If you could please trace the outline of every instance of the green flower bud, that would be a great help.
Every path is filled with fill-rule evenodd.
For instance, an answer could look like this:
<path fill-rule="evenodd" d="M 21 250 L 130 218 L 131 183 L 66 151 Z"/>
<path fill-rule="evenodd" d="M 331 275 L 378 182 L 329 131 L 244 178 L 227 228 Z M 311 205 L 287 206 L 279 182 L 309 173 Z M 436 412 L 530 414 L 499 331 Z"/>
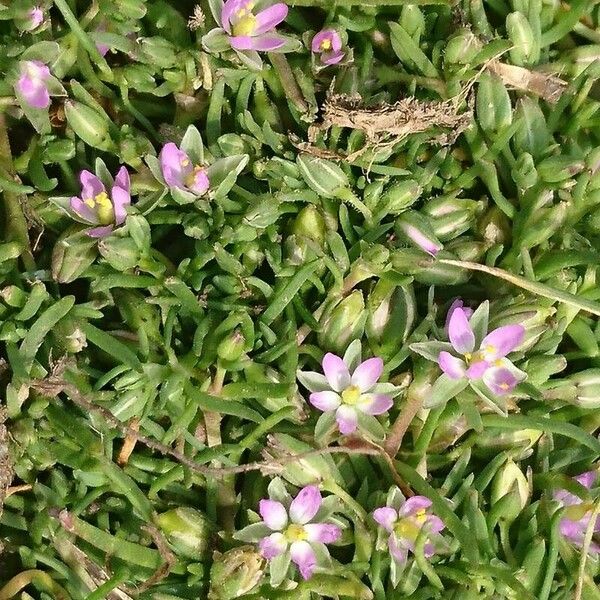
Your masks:
<path fill-rule="evenodd" d="M 81 138 L 88 145 L 100 150 L 109 151 L 115 151 L 115 145 L 109 134 L 109 126 L 105 118 L 89 106 L 74 100 L 67 100 L 64 104 L 65 116 L 68 124 L 77 136 Z"/>
<path fill-rule="evenodd" d="M 590 409 L 595 409 L 600 408 L 600 368 L 591 368 L 579 372 L 567 377 L 568 381 L 576 386 L 574 404 L 583 408 Z"/>
<path fill-rule="evenodd" d="M 316 242 L 319 246 L 323 247 L 325 243 L 326 232 L 325 221 L 319 210 L 314 205 L 308 205 L 299 212 L 292 225 L 292 233 L 301 236 L 305 237 Z"/>
<path fill-rule="evenodd" d="M 175 66 L 178 60 L 176 50 L 172 43 L 162 37 L 148 37 L 141 39 L 141 47 L 148 64 L 154 66 L 161 68 L 167 68 Z"/>
<path fill-rule="evenodd" d="M 498 207 L 494 205 L 482 215 L 477 224 L 477 229 L 480 237 L 489 245 L 500 244 L 506 244 L 510 239 L 512 231 L 511 224 L 506 216 Z"/>
<path fill-rule="evenodd" d="M 536 41 L 533 31 L 529 22 L 523 13 L 519 12 L 513 12 L 506 17 L 506 27 L 508 36 L 513 45 L 509 51 L 511 59 L 514 64 L 524 66 L 532 64 L 536 62 L 539 54 L 539 46 Z"/>
<path fill-rule="evenodd" d="M 482 44 L 478 37 L 472 33 L 470 29 L 462 28 L 449 38 L 444 53 L 444 61 L 448 64 L 467 65 L 471 63 L 482 47 Z"/>
<path fill-rule="evenodd" d="M 513 498 L 513 502 L 507 504 L 513 511 L 504 513 L 501 518 L 512 522 L 527 505 L 531 494 L 531 488 L 528 480 L 513 460 L 508 460 L 496 473 L 491 486 L 491 505 L 498 503 L 504 497 L 510 494 Z"/>
<path fill-rule="evenodd" d="M 211 539 L 214 528 L 204 514 L 197 510 L 189 507 L 181 507 L 159 514 L 156 518 L 157 524 L 176 553 L 199 562 L 207 557 L 211 546 Z"/>
<path fill-rule="evenodd" d="M 414 291 L 412 285 L 400 286 L 381 278 L 374 287 L 367 299 L 367 317 L 365 328 L 368 338 L 381 346 L 383 353 L 390 353 L 405 342 L 413 328 L 417 312 Z"/>
<path fill-rule="evenodd" d="M 510 97 L 505 85 L 500 78 L 486 71 L 480 77 L 477 91 L 476 104 L 476 114 L 477 120 L 482 129 L 487 133 L 495 133 L 509 126 L 512 122 L 513 112 Z"/>
<path fill-rule="evenodd" d="M 85 333 L 79 328 L 79 324 L 77 320 L 67 316 L 59 321 L 52 330 L 51 334 L 52 336 L 54 345 L 62 352 L 71 354 L 75 354 L 87 347 L 87 339 Z"/>
<path fill-rule="evenodd" d="M 571 157 L 563 155 L 556 155 L 544 159 L 537 167 L 537 171 L 542 180 L 548 183 L 559 183 L 572 178 L 575 175 L 581 172 L 584 168 L 584 161 L 574 159 Z"/>
<path fill-rule="evenodd" d="M 73 228 L 69 228 L 59 239 L 55 245 L 53 250 L 51 262 L 52 276 L 54 280 L 60 283 L 69 283 L 77 279 L 95 260 L 98 254 L 96 241 L 83 232 L 79 232 L 73 233 Z"/>
<path fill-rule="evenodd" d="M 325 312 L 320 321 L 322 328 L 318 335 L 319 346 L 323 349 L 341 355 L 352 340 L 358 339 L 362 336 L 367 315 L 362 294 L 359 290 L 356 290 L 342 300 L 330 310 Z"/>
<path fill-rule="evenodd" d="M 434 256 L 442 249 L 442 245 L 434 231 L 429 220 L 416 211 L 408 210 L 401 214 L 396 220 L 394 228 L 396 234 L 403 238 L 426 253 Z"/>
<path fill-rule="evenodd" d="M 251 592 L 259 583 L 263 577 L 266 563 L 254 546 L 247 545 L 232 549 L 222 554 L 215 551 L 210 573 L 210 589 L 208 595 L 208 600 L 232 600 Z"/>
<path fill-rule="evenodd" d="M 217 355 L 223 360 L 233 362 L 238 360 L 244 352 L 246 341 L 241 331 L 235 330 L 220 342 L 217 348 Z"/>
<path fill-rule="evenodd" d="M 431 225 L 434 233 L 437 238 L 442 241 L 446 241 L 454 239 L 470 229 L 475 222 L 475 216 L 472 211 L 466 210 L 453 212 L 449 214 L 431 219 Z"/>
<path fill-rule="evenodd" d="M 416 180 L 408 179 L 410 180 L 399 181 L 388 186 L 382 194 L 378 203 L 375 209 L 375 220 L 379 221 L 387 215 L 399 215 L 407 208 L 413 205 L 419 198 L 422 192 L 422 188 Z"/>
<path fill-rule="evenodd" d="M 138 265 L 140 258 L 140 252 L 134 240 L 128 237 L 119 237 L 112 235 L 98 241 L 98 250 L 104 259 L 117 271 L 125 271 Z"/>
<path fill-rule="evenodd" d="M 296 161 L 302 177 L 308 186 L 319 195 L 325 198 L 334 198 L 338 190 L 349 186 L 349 181 L 344 171 L 334 162 L 306 154 L 298 154 Z"/>
<path fill-rule="evenodd" d="M 533 157 L 528 153 L 524 151 L 518 158 L 511 171 L 512 178 L 519 188 L 524 191 L 534 186 L 538 180 L 538 175 Z"/>
<path fill-rule="evenodd" d="M 489 248 L 489 244 L 485 242 L 481 242 L 473 240 L 458 238 L 447 244 L 445 247 L 447 251 L 453 254 L 460 260 L 465 261 L 478 262 L 482 261 Z"/>

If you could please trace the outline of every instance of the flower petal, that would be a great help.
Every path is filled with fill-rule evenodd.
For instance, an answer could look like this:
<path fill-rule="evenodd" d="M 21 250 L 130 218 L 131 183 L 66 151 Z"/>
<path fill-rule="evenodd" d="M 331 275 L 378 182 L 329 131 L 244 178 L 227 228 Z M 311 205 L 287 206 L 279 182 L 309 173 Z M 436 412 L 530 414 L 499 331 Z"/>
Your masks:
<path fill-rule="evenodd" d="M 373 517 L 375 521 L 387 531 L 391 532 L 393 528 L 393 524 L 398 520 L 398 512 L 394 508 L 386 506 L 376 509 L 373 513 Z"/>
<path fill-rule="evenodd" d="M 438 252 L 443 248 L 442 244 L 431 239 L 425 235 L 415 226 L 408 224 L 404 224 L 403 229 L 404 233 L 420 248 L 425 252 L 435 257 Z"/>
<path fill-rule="evenodd" d="M 97 217 L 94 211 L 83 202 L 80 198 L 76 197 L 72 197 L 70 201 L 70 207 L 73 212 L 80 218 L 89 224 L 94 224 L 98 222 Z"/>
<path fill-rule="evenodd" d="M 488 388 L 495 394 L 501 396 L 510 393 L 519 382 L 519 381 L 512 372 L 503 367 L 494 367 L 487 369 L 483 376 L 483 381 Z"/>
<path fill-rule="evenodd" d="M 310 393 L 309 400 L 312 405 L 324 412 L 329 412 L 337 409 L 341 403 L 341 399 L 338 393 L 331 391 L 324 391 L 320 392 Z"/>
<path fill-rule="evenodd" d="M 465 307 L 462 298 L 456 298 L 452 303 L 448 309 L 446 318 L 445 327 L 446 336 L 448 337 L 449 323 L 451 316 L 455 309 L 460 308 L 463 310 L 468 320 L 472 316 L 473 310 L 469 307 Z"/>
<path fill-rule="evenodd" d="M 326 29 L 317 33 L 313 38 L 311 44 L 311 48 L 312 52 L 317 53 L 323 52 L 323 48 L 321 46 L 324 41 L 329 41 L 331 45 L 330 50 L 334 52 L 340 52 L 342 45 L 341 37 L 337 31 L 333 29 Z"/>
<path fill-rule="evenodd" d="M 31 107 L 39 109 L 45 109 L 49 107 L 50 103 L 50 97 L 49 92 L 45 83 L 39 80 L 34 79 L 24 73 L 18 80 L 16 84 L 17 91 Z"/>
<path fill-rule="evenodd" d="M 439 353 L 438 364 L 441 370 L 452 379 L 460 379 L 466 376 L 466 365 L 464 361 L 454 356 L 448 352 L 444 351 Z"/>
<path fill-rule="evenodd" d="M 351 378 L 347 366 L 339 356 L 328 352 L 324 357 L 322 363 L 323 372 L 332 389 L 338 392 L 343 390 L 351 385 Z"/>
<path fill-rule="evenodd" d="M 122 166 L 117 173 L 114 181 L 115 185 L 123 189 L 129 193 L 130 187 L 130 177 L 127 168 L 124 166 Z"/>
<path fill-rule="evenodd" d="M 113 230 L 113 225 L 109 225 L 107 226 L 103 226 L 90 229 L 85 232 L 89 237 L 96 238 L 102 238 L 107 236 L 111 234 Z"/>
<path fill-rule="evenodd" d="M 568 519 L 564 518 L 560 520 L 559 529 L 561 534 L 572 542 L 578 544 L 582 544 L 585 534 L 585 526 L 579 521 L 575 521 Z"/>
<path fill-rule="evenodd" d="M 257 36 L 231 36 L 230 41 L 231 47 L 237 50 L 271 51 L 282 47 L 286 42 L 285 38 L 275 34 L 265 34 Z"/>
<path fill-rule="evenodd" d="M 354 371 L 351 377 L 351 383 L 359 388 L 363 392 L 369 391 L 377 382 L 383 371 L 384 364 L 382 359 L 378 357 L 373 357 L 362 362 Z"/>
<path fill-rule="evenodd" d="M 445 526 L 442 520 L 438 516 L 434 515 L 428 515 L 426 523 L 427 523 L 428 531 L 431 533 L 439 533 L 444 530 Z"/>
<path fill-rule="evenodd" d="M 333 65 L 338 63 L 345 57 L 345 52 L 341 51 L 335 52 L 326 52 L 321 55 L 321 62 L 326 65 Z"/>
<path fill-rule="evenodd" d="M 456 308 L 452 313 L 449 321 L 448 332 L 450 341 L 455 350 L 461 354 L 469 353 L 473 351 L 475 343 L 475 337 L 464 309 L 460 308 Z"/>
<path fill-rule="evenodd" d="M 591 489 L 596 480 L 598 476 L 598 471 L 593 470 L 591 471 L 585 472 L 573 478 L 583 486 L 589 489 Z"/>
<path fill-rule="evenodd" d="M 347 435 L 352 433 L 357 430 L 358 416 L 354 407 L 346 405 L 341 405 L 336 411 L 336 420 L 340 433 Z"/>
<path fill-rule="evenodd" d="M 269 499 L 262 499 L 259 503 L 259 512 L 265 524 L 273 531 L 281 531 L 286 525 L 288 521 L 287 511 L 281 502 Z"/>
<path fill-rule="evenodd" d="M 292 561 L 297 565 L 303 579 L 309 579 L 312 575 L 316 566 L 316 557 L 314 551 L 309 543 L 305 541 L 296 541 L 291 544 L 290 551 Z"/>
<path fill-rule="evenodd" d="M 340 538 L 342 533 L 341 528 L 336 525 L 328 523 L 314 523 L 312 524 L 308 524 L 304 526 L 308 541 L 313 542 L 318 542 L 326 544 L 334 543 Z"/>
<path fill-rule="evenodd" d="M 92 199 L 106 191 L 105 187 L 101 180 L 94 174 L 86 170 L 82 170 L 79 177 L 82 188 L 82 200 Z"/>
<path fill-rule="evenodd" d="M 176 144 L 170 142 L 164 145 L 159 155 L 159 160 L 164 180 L 169 187 L 185 188 L 184 180 L 192 171 L 193 167 L 187 154 L 178 148 Z"/>
<path fill-rule="evenodd" d="M 256 19 L 256 23 L 254 33 L 258 35 L 265 33 L 273 29 L 287 17 L 288 11 L 287 5 L 283 3 L 277 3 L 257 13 L 255 17 Z"/>
<path fill-rule="evenodd" d="M 192 192 L 200 196 L 204 195 L 208 190 L 210 186 L 209 179 L 205 169 L 198 168 L 194 172 L 193 181 L 189 188 Z"/>
<path fill-rule="evenodd" d="M 482 357 L 489 362 L 504 357 L 522 344 L 525 333 L 525 328 L 521 325 L 508 325 L 497 328 L 488 334 L 483 340 L 481 346 Z"/>
<path fill-rule="evenodd" d="M 356 406 L 363 413 L 370 415 L 379 415 L 388 411 L 394 403 L 390 396 L 383 394 L 364 394 L 360 399 Z"/>
<path fill-rule="evenodd" d="M 130 193 L 125 189 L 118 186 L 113 186 L 111 194 L 116 225 L 120 225 L 124 223 L 127 215 L 127 206 L 129 206 L 131 202 Z"/>
<path fill-rule="evenodd" d="M 414 496 L 407 499 L 399 510 L 400 517 L 403 517 L 413 515 L 419 511 L 428 509 L 432 503 L 430 499 L 424 496 Z"/>
<path fill-rule="evenodd" d="M 282 554 L 287 548 L 287 542 L 285 537 L 282 533 L 276 532 L 262 539 L 259 543 L 259 549 L 260 553 L 265 559 L 270 560 Z"/>
<path fill-rule="evenodd" d="M 289 514 L 291 521 L 296 524 L 307 524 L 316 515 L 321 505 L 322 499 L 321 494 L 317 486 L 313 485 L 309 485 L 300 490 L 290 505 Z"/>
<path fill-rule="evenodd" d="M 466 372 L 466 376 L 470 379 L 480 379 L 483 375 L 490 365 L 485 361 L 478 361 L 471 364 Z"/>
<path fill-rule="evenodd" d="M 406 562 L 407 558 L 407 552 L 406 548 L 399 544 L 394 534 L 390 534 L 388 541 L 388 546 L 390 553 L 393 558 L 397 563 L 402 564 Z"/>

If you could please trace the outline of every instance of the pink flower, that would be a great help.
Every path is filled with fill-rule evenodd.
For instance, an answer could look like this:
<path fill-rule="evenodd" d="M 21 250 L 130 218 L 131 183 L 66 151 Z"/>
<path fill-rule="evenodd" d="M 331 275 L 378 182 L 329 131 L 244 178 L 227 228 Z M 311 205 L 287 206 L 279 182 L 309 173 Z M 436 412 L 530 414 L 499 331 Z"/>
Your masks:
<path fill-rule="evenodd" d="M 345 435 L 352 433 L 357 429 L 360 413 L 372 416 L 382 414 L 389 410 L 393 403 L 391 396 L 381 391 L 390 384 L 378 384 L 378 380 L 383 371 L 383 360 L 377 357 L 368 359 L 354 366 L 349 354 L 353 353 L 352 344 L 343 358 L 329 352 L 323 357 L 322 366 L 324 375 L 314 372 L 299 372 L 298 377 L 303 385 L 312 392 L 309 397 L 310 403 L 323 412 L 334 412 L 339 431 Z M 353 343 L 359 345 L 360 341 Z"/>
<path fill-rule="evenodd" d="M 32 31 L 41 25 L 44 19 L 44 12 L 39 6 L 35 6 L 29 10 L 27 16 L 27 20 L 26 31 Z"/>
<path fill-rule="evenodd" d="M 111 233 L 115 227 L 122 225 L 125 221 L 127 214 L 127 208 L 131 202 L 129 173 L 125 167 L 121 167 L 115 178 L 109 197 L 105 186 L 97 176 L 87 170 L 83 170 L 80 175 L 81 189 L 81 197 L 72 197 L 70 201 L 70 209 L 73 216 L 84 224 L 97 225 L 86 232 L 90 237 L 99 238 L 105 237 Z"/>
<path fill-rule="evenodd" d="M 210 184 L 206 170 L 201 165 L 194 165 L 187 153 L 180 149 L 176 144 L 169 142 L 163 146 L 159 156 L 159 161 L 162 175 L 166 184 L 169 188 L 175 188 L 189 192 L 197 196 L 202 196 L 209 190 Z"/>
<path fill-rule="evenodd" d="M 428 537 L 424 549 L 424 554 L 428 558 L 435 554 L 435 546 L 432 542 L 445 527 L 441 519 L 430 512 L 432 501 L 423 496 L 414 496 L 402 502 L 399 508 L 389 505 L 376 509 L 373 514 L 374 519 L 384 530 L 390 534 L 388 538 L 388 548 L 392 557 L 397 563 L 402 564 L 407 560 L 408 552 L 414 552 L 416 540 L 420 533 L 422 528 L 426 528 Z"/>
<path fill-rule="evenodd" d="M 221 26 L 228 36 L 232 48 L 239 50 L 272 51 L 279 48 L 285 44 L 285 38 L 274 33 L 275 27 L 287 18 L 288 8 L 282 1 L 268 6 L 269 2 L 258 0 L 226 0 L 221 11 Z M 254 9 L 258 6 L 266 6 L 255 14 Z"/>
<path fill-rule="evenodd" d="M 340 34 L 334 29 L 324 29 L 316 34 L 313 38 L 311 45 L 312 52 L 320 55 L 321 62 L 325 65 L 331 65 L 339 63 L 344 57 L 345 53 L 341 50 L 342 46 L 342 40 Z"/>
<path fill-rule="evenodd" d="M 583 546 L 585 535 L 592 516 L 593 505 L 583 502 L 583 500 L 566 490 L 559 490 L 553 494 L 555 499 L 561 507 L 565 507 L 564 515 L 559 524 L 559 529 L 562 535 L 572 543 L 579 547 Z M 591 489 L 598 477 L 598 471 L 588 471 L 573 478 L 587 489 Z M 595 542 L 592 542 L 589 549 L 590 553 L 600 554 L 600 545 Z M 597 517 L 594 526 L 594 533 L 600 533 L 600 517 Z"/>
<path fill-rule="evenodd" d="M 45 109 L 49 107 L 50 103 L 50 95 L 47 83 L 51 76 L 50 70 L 45 64 L 40 61 L 34 60 L 20 61 L 20 75 L 15 85 L 16 93 L 30 106 L 37 109 Z"/>
<path fill-rule="evenodd" d="M 336 542 L 341 536 L 341 527 L 317 518 L 322 506 L 322 497 L 318 488 L 312 484 L 300 490 L 293 500 L 287 493 L 283 495 L 273 493 L 274 485 L 269 485 L 269 498 L 261 500 L 259 504 L 259 511 L 263 522 L 250 525 L 233 536 L 238 540 L 258 542 L 259 550 L 263 557 L 269 561 L 278 560 L 284 564 L 290 560 L 297 565 L 302 578 L 309 579 L 317 566 L 317 556 L 329 558 L 326 545 Z"/>
<path fill-rule="evenodd" d="M 460 357 L 454 355 L 447 351 L 439 352 L 438 363 L 443 372 L 452 379 L 460 379 L 465 377 L 469 379 L 481 379 L 492 392 L 497 395 L 503 395 L 512 391 L 522 377 L 512 363 L 505 357 L 523 342 L 525 331 L 524 327 L 518 324 L 499 327 L 486 335 L 483 339 L 479 348 L 475 351 L 475 335 L 469 321 L 469 309 L 454 305 L 447 326 L 449 339 L 453 349 Z"/>

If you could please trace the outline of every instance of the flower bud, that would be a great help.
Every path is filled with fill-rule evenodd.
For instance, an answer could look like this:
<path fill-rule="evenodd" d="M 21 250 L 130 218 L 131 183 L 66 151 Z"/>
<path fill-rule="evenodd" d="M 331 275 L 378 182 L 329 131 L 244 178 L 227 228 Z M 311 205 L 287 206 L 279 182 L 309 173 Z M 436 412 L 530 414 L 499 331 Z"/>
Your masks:
<path fill-rule="evenodd" d="M 513 245 L 518 248 L 533 248 L 543 243 L 558 231 L 564 223 L 566 218 L 569 206 L 568 202 L 559 202 L 558 204 L 545 208 L 541 208 L 531 215 L 521 230 Z"/>
<path fill-rule="evenodd" d="M 210 589 L 208 595 L 208 600 L 232 600 L 251 592 L 259 583 L 263 577 L 266 563 L 254 546 L 245 545 L 228 551 L 222 554 L 215 551 L 210 573 Z"/>
<path fill-rule="evenodd" d="M 388 186 L 382 194 L 375 210 L 376 215 L 375 220 L 379 221 L 387 215 L 399 215 L 407 208 L 413 205 L 418 199 L 422 192 L 422 187 L 413 179 L 399 181 Z"/>
<path fill-rule="evenodd" d="M 133 239 L 126 237 L 123 238 L 112 235 L 98 241 L 98 250 L 104 259 L 117 271 L 125 271 L 138 265 L 140 258 L 140 251 Z"/>
<path fill-rule="evenodd" d="M 512 230 L 511 225 L 507 217 L 498 207 L 494 205 L 482 215 L 477 224 L 477 229 L 481 238 L 490 245 L 497 244 L 505 244 L 509 241 Z"/>
<path fill-rule="evenodd" d="M 178 554 L 199 561 L 205 559 L 211 546 L 211 539 L 213 531 L 213 526 L 203 513 L 190 507 L 180 507 L 160 514 L 156 518 L 157 523 L 170 544 Z"/>
<path fill-rule="evenodd" d="M 59 321 L 51 331 L 54 344 L 60 351 L 71 354 L 75 354 L 83 350 L 87 345 L 87 339 L 85 334 L 79 327 L 78 321 L 68 316 Z"/>
<path fill-rule="evenodd" d="M 500 78 L 486 71 L 480 77 L 477 91 L 476 104 L 476 113 L 477 121 L 485 133 L 495 133 L 509 126 L 512 122 L 513 111 L 509 94 L 504 84 Z"/>
<path fill-rule="evenodd" d="M 323 349 L 341 355 L 352 340 L 358 339 L 362 336 L 367 315 L 362 294 L 359 290 L 355 290 L 322 316 L 320 321 L 322 328 L 318 335 L 319 346 Z"/>
<path fill-rule="evenodd" d="M 400 24 L 410 36 L 418 42 L 421 34 L 425 28 L 425 20 L 422 10 L 415 4 L 403 4 L 400 16 Z"/>
<path fill-rule="evenodd" d="M 540 177 L 544 182 L 551 183 L 559 183 L 572 178 L 575 175 L 581 172 L 584 168 L 584 162 L 565 155 L 557 155 L 548 157 L 538 164 L 537 171 Z"/>
<path fill-rule="evenodd" d="M 242 356 L 245 347 L 246 341 L 241 331 L 235 330 L 220 342 L 217 348 L 217 355 L 223 360 L 233 362 L 237 360 Z"/>
<path fill-rule="evenodd" d="M 73 228 L 69 228 L 59 239 L 56 243 L 53 250 L 51 262 L 52 276 L 54 280 L 60 283 L 70 283 L 79 277 L 95 260 L 97 256 L 97 252 L 96 241 L 88 236 L 83 232 L 79 232 L 73 233 Z"/>
<path fill-rule="evenodd" d="M 590 368 L 571 375 L 566 379 L 576 386 L 576 392 L 574 404 L 583 408 L 590 409 L 596 409 L 600 408 L 600 368 Z"/>
<path fill-rule="evenodd" d="M 141 49 L 149 65 L 156 66 L 160 68 L 168 68 L 177 65 L 177 58 L 176 49 L 172 43 L 162 37 L 148 37 L 141 39 Z"/>
<path fill-rule="evenodd" d="M 465 261 L 478 262 L 482 261 L 489 248 L 489 244 L 485 242 L 481 242 L 462 238 L 458 238 L 448 243 L 447 243 L 445 247 L 448 252 L 453 254 L 460 260 Z"/>
<path fill-rule="evenodd" d="M 428 219 L 415 211 L 410 210 L 403 213 L 396 219 L 395 226 L 395 230 L 397 234 L 402 236 L 419 248 L 434 257 L 443 247 L 436 235 Z"/>
<path fill-rule="evenodd" d="M 338 165 L 331 161 L 312 156 L 307 154 L 299 154 L 296 159 L 301 175 L 308 186 L 319 195 L 325 198 L 334 198 L 337 191 L 341 188 L 349 187 L 349 180 L 345 173 Z"/>
<path fill-rule="evenodd" d="M 299 212 L 292 225 L 292 233 L 305 237 L 318 243 L 319 246 L 324 247 L 326 231 L 324 218 L 316 207 L 312 205 L 308 205 Z"/>
<path fill-rule="evenodd" d="M 509 51 L 512 62 L 517 65 L 525 66 L 536 62 L 539 54 L 539 46 L 536 42 L 535 36 L 529 22 L 523 13 L 519 12 L 513 12 L 506 17 L 506 28 L 508 36 L 513 45 Z"/>
<path fill-rule="evenodd" d="M 509 493 L 514 497 L 514 503 L 509 503 L 514 512 L 509 512 L 500 516 L 508 521 L 514 520 L 527 504 L 531 493 L 530 484 L 525 476 L 513 460 L 508 460 L 496 473 L 493 480 L 491 490 L 491 502 L 493 506 Z"/>
<path fill-rule="evenodd" d="M 538 175 L 533 158 L 530 153 L 524 152 L 518 158 L 511 171 L 512 178 L 520 189 L 524 191 L 534 186 L 538 180 Z"/>
<path fill-rule="evenodd" d="M 65 116 L 69 125 L 76 135 L 82 139 L 88 145 L 100 150 L 109 151 L 115 151 L 115 145 L 110 137 L 108 124 L 103 116 L 88 106 L 78 101 L 68 100 L 64 104 Z"/>
<path fill-rule="evenodd" d="M 14 18 L 14 23 L 19 30 L 23 32 L 31 32 L 38 28 L 44 21 L 44 10 L 39 6 L 33 6 L 33 7 L 21 9 L 17 9 L 17 13 Z"/>
<path fill-rule="evenodd" d="M 475 221 L 475 216 L 471 210 L 461 210 L 443 216 L 437 217 L 431 219 L 431 226 L 436 237 L 442 241 L 447 241 L 455 239 L 463 233 L 469 230 Z"/>
<path fill-rule="evenodd" d="M 392 352 L 392 348 L 397 348 L 406 341 L 414 325 L 416 314 L 416 301 L 413 288 L 410 284 L 405 286 L 399 286 L 385 279 L 380 279 L 374 287 L 367 299 L 367 318 L 365 328 L 369 340 L 381 345 L 382 353 Z"/>
<path fill-rule="evenodd" d="M 444 56 L 444 60 L 446 64 L 469 65 L 481 49 L 482 44 L 478 37 L 472 33 L 470 29 L 465 28 L 461 28 L 453 35 L 449 39 L 446 46 Z"/>

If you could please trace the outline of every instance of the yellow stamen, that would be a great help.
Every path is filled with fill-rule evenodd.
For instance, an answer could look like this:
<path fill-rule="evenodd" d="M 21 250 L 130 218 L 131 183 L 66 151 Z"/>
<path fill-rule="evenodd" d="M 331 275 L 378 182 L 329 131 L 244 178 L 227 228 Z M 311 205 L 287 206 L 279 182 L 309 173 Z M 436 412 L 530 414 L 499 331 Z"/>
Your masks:
<path fill-rule="evenodd" d="M 253 34 L 256 28 L 256 18 L 253 14 L 249 13 L 240 17 L 238 21 L 234 24 L 232 28 L 232 32 L 234 36 L 249 36 Z"/>
<path fill-rule="evenodd" d="M 90 208 L 94 208 L 96 203 L 95 202 L 93 198 L 89 198 L 84 200 L 84 204 L 88 206 Z"/>
<path fill-rule="evenodd" d="M 424 509 L 419 509 L 415 514 L 415 520 L 421 525 L 426 522 L 427 518 L 426 510 Z"/>
<path fill-rule="evenodd" d="M 114 212 L 113 205 L 106 192 L 102 192 L 94 198 L 97 218 L 100 224 L 107 225 L 114 223 Z"/>
<path fill-rule="evenodd" d="M 342 397 L 342 402 L 346 404 L 353 405 L 357 403 L 361 397 L 361 393 L 360 389 L 356 386 L 350 386 L 343 391 L 341 395 Z"/>
<path fill-rule="evenodd" d="M 485 348 L 485 352 L 489 354 L 496 354 L 497 350 L 495 346 L 491 345 L 487 345 Z"/>
<path fill-rule="evenodd" d="M 322 51 L 327 51 L 331 49 L 332 48 L 332 44 L 330 39 L 325 39 L 321 42 L 320 47 Z"/>
<path fill-rule="evenodd" d="M 295 524 L 290 524 L 285 531 L 285 536 L 289 542 L 300 541 L 307 539 L 307 535 L 305 529 L 301 525 Z"/>
<path fill-rule="evenodd" d="M 472 357 L 472 353 L 468 353 L 468 352 L 464 354 L 464 356 L 466 361 L 470 361 Z"/>
<path fill-rule="evenodd" d="M 196 165 L 191 173 L 186 177 L 185 181 L 185 185 L 188 187 L 192 187 L 196 182 L 196 178 L 199 173 L 203 171 L 204 171 L 203 167 Z"/>
<path fill-rule="evenodd" d="M 504 390 L 508 390 L 510 387 L 508 383 L 504 382 L 503 382 L 499 384 L 499 387 Z"/>
<path fill-rule="evenodd" d="M 190 163 L 189 159 L 185 158 L 181 160 L 181 165 L 185 167 L 187 167 Z"/>

